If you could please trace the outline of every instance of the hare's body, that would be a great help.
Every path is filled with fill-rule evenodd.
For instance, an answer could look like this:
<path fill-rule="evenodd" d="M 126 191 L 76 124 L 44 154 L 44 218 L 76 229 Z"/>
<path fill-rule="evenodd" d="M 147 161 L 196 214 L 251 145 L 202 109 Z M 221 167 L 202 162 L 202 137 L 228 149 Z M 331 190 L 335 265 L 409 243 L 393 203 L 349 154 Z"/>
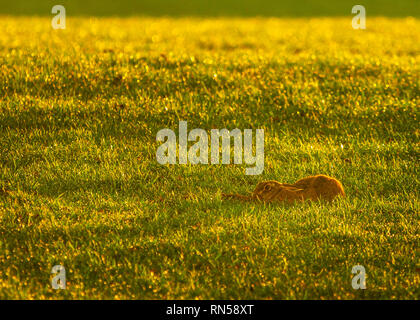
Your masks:
<path fill-rule="evenodd" d="M 309 200 L 318 200 L 322 199 L 330 201 L 339 196 L 345 196 L 344 190 L 341 183 L 336 179 L 323 175 L 317 175 L 304 178 L 299 180 L 293 184 L 285 184 L 272 180 L 258 183 L 254 191 L 250 196 L 234 195 L 229 195 L 223 194 L 222 196 L 226 198 L 233 198 L 245 201 L 260 200 L 265 202 L 278 201 L 285 201 L 289 202 Z"/>

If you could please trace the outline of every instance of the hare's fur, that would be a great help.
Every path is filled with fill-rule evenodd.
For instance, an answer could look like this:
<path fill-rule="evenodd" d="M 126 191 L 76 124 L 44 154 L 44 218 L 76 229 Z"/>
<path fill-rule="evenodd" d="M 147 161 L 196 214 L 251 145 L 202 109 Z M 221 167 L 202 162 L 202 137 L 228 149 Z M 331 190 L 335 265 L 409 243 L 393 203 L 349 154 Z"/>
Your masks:
<path fill-rule="evenodd" d="M 334 178 L 323 175 L 317 175 L 315 176 L 310 176 L 299 180 L 293 184 L 285 184 L 272 180 L 258 183 L 254 191 L 250 196 L 246 196 L 235 194 L 222 194 L 222 197 L 226 199 L 236 199 L 244 201 L 251 201 L 258 200 L 266 202 L 279 201 L 293 202 L 298 201 L 312 200 L 314 201 L 323 199 L 324 200 L 331 201 L 339 196 L 345 196 L 345 193 L 342 184 Z"/>

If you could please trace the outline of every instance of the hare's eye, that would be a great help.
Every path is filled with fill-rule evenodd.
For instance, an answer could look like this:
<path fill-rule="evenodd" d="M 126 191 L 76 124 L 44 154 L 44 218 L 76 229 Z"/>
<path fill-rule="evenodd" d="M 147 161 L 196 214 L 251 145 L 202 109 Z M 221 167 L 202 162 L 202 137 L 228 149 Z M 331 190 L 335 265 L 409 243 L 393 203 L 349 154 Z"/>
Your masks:
<path fill-rule="evenodd" d="M 271 190 L 271 186 L 269 185 L 267 185 L 264 187 L 264 191 L 270 191 Z"/>

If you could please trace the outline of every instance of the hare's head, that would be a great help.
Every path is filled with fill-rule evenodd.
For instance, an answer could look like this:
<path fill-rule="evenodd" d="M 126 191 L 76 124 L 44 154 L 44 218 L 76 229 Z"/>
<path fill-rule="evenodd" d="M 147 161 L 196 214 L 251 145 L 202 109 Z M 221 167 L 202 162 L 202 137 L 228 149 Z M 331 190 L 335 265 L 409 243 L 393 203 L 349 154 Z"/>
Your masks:
<path fill-rule="evenodd" d="M 294 200 L 298 200 L 302 198 L 301 192 L 304 190 L 287 186 L 286 186 L 276 181 L 265 181 L 259 183 L 256 187 L 253 193 L 253 197 L 263 201 L 282 201 L 287 200 L 289 201 Z"/>
<path fill-rule="evenodd" d="M 282 186 L 280 182 L 275 181 L 266 181 L 258 183 L 253 193 L 253 196 L 261 200 L 265 200 L 272 194 L 278 190 L 283 187 Z"/>

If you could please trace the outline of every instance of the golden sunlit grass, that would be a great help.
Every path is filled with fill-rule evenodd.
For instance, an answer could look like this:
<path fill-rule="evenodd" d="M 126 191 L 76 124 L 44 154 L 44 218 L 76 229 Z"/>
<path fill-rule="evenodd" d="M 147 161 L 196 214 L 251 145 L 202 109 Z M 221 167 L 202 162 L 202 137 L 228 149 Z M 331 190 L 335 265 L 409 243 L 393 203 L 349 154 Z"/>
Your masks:
<path fill-rule="evenodd" d="M 0 299 L 79 298 L 125 298 L 148 299 L 184 298 L 249 299 L 312 299 L 415 298 L 419 282 L 417 249 L 419 244 L 418 190 L 419 130 L 420 20 L 368 18 L 366 31 L 352 30 L 350 18 L 270 19 L 68 18 L 66 30 L 52 30 L 49 18 L 0 18 L 0 249 Z M 262 176 L 245 176 L 243 165 L 160 166 L 155 159 L 157 131 L 166 127 L 177 131 L 178 120 L 188 121 L 189 128 L 265 129 L 265 168 Z M 341 180 L 348 197 L 330 205 L 323 203 L 307 203 L 288 206 L 221 202 L 220 192 L 244 193 L 253 189 L 258 181 L 274 179 L 290 184 L 302 177 L 322 173 Z M 60 263 L 67 269 L 67 290 L 56 291 L 51 288 L 51 268 Z M 367 290 L 352 290 L 352 266 L 362 264 L 367 270 Z"/>

